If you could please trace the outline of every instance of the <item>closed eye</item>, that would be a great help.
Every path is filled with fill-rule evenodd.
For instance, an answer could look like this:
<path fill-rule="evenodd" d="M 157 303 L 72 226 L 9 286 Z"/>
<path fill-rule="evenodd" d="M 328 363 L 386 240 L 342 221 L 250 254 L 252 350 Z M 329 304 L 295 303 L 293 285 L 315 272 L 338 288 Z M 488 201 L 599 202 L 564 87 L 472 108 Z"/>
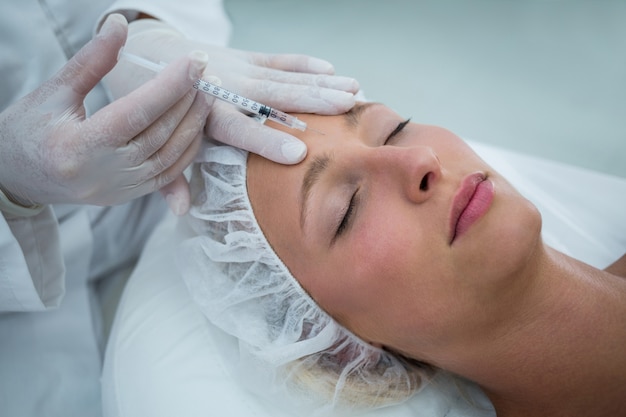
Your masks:
<path fill-rule="evenodd" d="M 358 188 L 353 194 L 337 228 L 335 235 L 331 242 L 331 246 L 335 240 L 343 234 L 348 228 L 351 224 L 358 201 Z"/>
<path fill-rule="evenodd" d="M 400 134 L 405 127 L 410 123 L 411 119 L 412 118 L 410 118 L 406 120 L 398 124 L 398 125 L 389 135 L 386 139 L 384 143 L 384 145 L 388 145 L 391 140 L 399 134 Z"/>

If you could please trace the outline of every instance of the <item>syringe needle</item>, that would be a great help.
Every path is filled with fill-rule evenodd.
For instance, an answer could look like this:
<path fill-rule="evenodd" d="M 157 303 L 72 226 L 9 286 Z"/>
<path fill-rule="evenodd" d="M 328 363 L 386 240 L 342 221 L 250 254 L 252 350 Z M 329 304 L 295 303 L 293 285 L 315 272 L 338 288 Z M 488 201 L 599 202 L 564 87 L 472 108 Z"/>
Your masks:
<path fill-rule="evenodd" d="M 324 135 L 325 135 L 325 133 L 318 130 L 309 126 L 307 126 L 307 130 L 311 130 L 319 134 Z"/>

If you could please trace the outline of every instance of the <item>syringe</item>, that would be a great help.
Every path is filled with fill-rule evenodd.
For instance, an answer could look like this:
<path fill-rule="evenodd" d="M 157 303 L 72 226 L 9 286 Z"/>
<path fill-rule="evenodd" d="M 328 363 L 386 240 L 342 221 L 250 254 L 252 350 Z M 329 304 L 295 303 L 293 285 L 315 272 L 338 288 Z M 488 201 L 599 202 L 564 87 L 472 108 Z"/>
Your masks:
<path fill-rule="evenodd" d="M 215 84 L 199 79 L 194 82 L 193 87 L 202 92 L 233 105 L 251 114 L 265 118 L 285 126 L 303 131 L 307 130 L 307 124 L 295 117 L 258 102 L 244 97 L 223 88 Z M 159 72 L 166 66 L 163 64 L 158 64 L 133 54 L 128 53 L 123 50 L 119 53 L 119 58 L 121 58 L 155 72 Z"/>

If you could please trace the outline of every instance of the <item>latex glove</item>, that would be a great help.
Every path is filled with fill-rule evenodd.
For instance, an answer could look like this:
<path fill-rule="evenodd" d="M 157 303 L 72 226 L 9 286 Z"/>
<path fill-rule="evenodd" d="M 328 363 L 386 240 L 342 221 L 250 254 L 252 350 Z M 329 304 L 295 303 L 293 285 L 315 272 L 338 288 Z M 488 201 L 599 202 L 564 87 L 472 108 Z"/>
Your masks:
<path fill-rule="evenodd" d="M 111 15 L 95 38 L 86 45 L 51 79 L 0 114 L 0 188 L 15 202 L 22 205 L 57 203 L 85 203 L 99 205 L 112 205 L 125 202 L 164 187 L 174 212 L 183 213 L 189 205 L 188 187 L 182 173 L 193 159 L 201 143 L 204 127 L 213 99 L 192 89 L 192 84 L 202 73 L 207 61 L 206 54 L 198 52 L 178 58 L 151 81 L 127 96 L 110 104 L 86 119 L 83 98 L 116 63 L 118 54 L 127 37 L 127 23 L 121 15 Z"/>
<path fill-rule="evenodd" d="M 353 78 L 334 76 L 334 68 L 326 61 L 304 55 L 281 54 L 277 55 L 241 51 L 189 40 L 165 24 L 151 19 L 143 19 L 131 23 L 128 42 L 125 51 L 157 63 L 168 62 L 191 50 L 202 50 L 208 54 L 209 62 L 204 72 L 204 78 L 215 77 L 220 78 L 222 87 L 241 95 L 286 112 L 329 114 L 340 114 L 350 109 L 355 103 L 354 95 L 359 89 L 358 83 Z M 271 121 L 264 126 L 251 119 L 235 113 L 233 106 L 217 101 L 209 119 L 208 135 L 222 142 L 254 152 L 280 163 L 296 163 L 302 160 L 306 154 L 306 145 L 291 135 L 271 128 Z M 123 60 L 105 81 L 115 97 L 120 97 L 150 79 L 154 73 Z"/>

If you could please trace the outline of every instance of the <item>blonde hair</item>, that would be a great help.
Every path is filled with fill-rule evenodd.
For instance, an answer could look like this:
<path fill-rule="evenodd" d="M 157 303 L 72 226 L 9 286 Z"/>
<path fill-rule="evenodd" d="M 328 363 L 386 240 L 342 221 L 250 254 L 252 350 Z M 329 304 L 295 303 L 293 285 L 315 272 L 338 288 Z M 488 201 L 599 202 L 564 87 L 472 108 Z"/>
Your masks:
<path fill-rule="evenodd" d="M 385 378 L 384 373 L 388 365 L 380 366 L 380 379 L 377 383 L 372 383 L 370 372 L 367 378 L 363 378 L 357 367 L 346 375 L 344 366 L 345 362 L 352 362 L 355 358 L 345 359 L 337 359 L 343 357 L 346 352 L 338 352 L 338 357 L 332 357 L 327 354 L 324 361 L 319 358 L 304 357 L 290 363 L 286 367 L 284 378 L 289 381 L 289 388 L 299 395 L 314 396 L 316 400 L 324 403 L 333 404 L 340 409 L 373 409 L 397 404 L 405 401 L 421 390 L 432 378 L 437 371 L 434 367 L 424 363 L 398 355 L 394 355 L 406 370 L 406 378 L 402 380 Z M 386 361 L 387 355 L 381 355 L 374 360 Z M 385 380 L 386 384 L 379 384 L 381 380 Z"/>

